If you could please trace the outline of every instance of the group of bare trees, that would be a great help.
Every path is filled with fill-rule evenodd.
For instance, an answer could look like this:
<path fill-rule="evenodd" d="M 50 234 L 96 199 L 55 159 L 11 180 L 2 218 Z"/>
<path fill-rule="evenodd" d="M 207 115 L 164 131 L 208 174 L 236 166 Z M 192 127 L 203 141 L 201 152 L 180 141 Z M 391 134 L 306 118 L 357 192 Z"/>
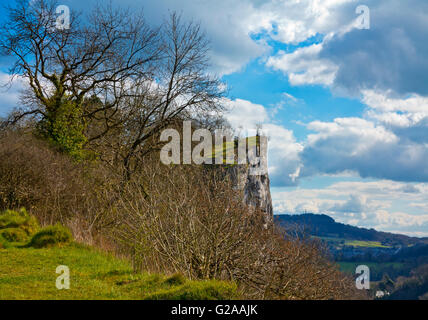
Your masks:
<path fill-rule="evenodd" d="M 28 89 L 23 97 L 23 106 L 17 109 L 9 121 L 14 123 L 30 115 L 43 125 L 42 132 L 63 148 L 65 143 L 73 143 L 78 135 L 78 147 L 94 151 L 100 157 L 115 165 L 121 162 L 125 171 L 125 176 L 128 180 L 138 165 L 138 159 L 153 149 L 153 143 L 148 141 L 177 119 L 196 118 L 221 110 L 218 100 L 223 94 L 219 80 L 207 72 L 209 44 L 198 23 L 186 23 L 174 12 L 161 26 L 153 27 L 146 22 L 142 12 L 136 13 L 112 5 L 98 6 L 84 16 L 71 11 L 69 28 L 56 28 L 57 4 L 54 0 L 41 0 L 31 1 L 19 0 L 9 8 L 9 20 L 0 28 L 0 48 L 3 54 L 15 58 L 9 73 L 14 77 L 23 77 L 28 85 Z M 75 130 L 65 132 L 67 127 Z"/>
<path fill-rule="evenodd" d="M 351 279 L 340 272 L 335 264 L 328 261 L 324 256 L 321 244 L 311 241 L 300 241 L 289 236 L 271 224 L 266 229 L 262 211 L 248 209 L 241 201 L 242 197 L 233 187 L 232 183 L 221 167 L 182 166 L 168 167 L 156 162 L 142 172 L 140 183 L 145 183 L 151 198 L 147 199 L 143 193 L 137 192 L 139 180 L 135 180 L 129 185 L 118 208 L 117 225 L 111 235 L 119 241 L 121 249 L 131 255 L 135 269 L 156 272 L 179 273 L 194 279 L 213 279 L 230 280 L 238 283 L 243 297 L 254 299 L 352 299 L 357 294 Z"/>

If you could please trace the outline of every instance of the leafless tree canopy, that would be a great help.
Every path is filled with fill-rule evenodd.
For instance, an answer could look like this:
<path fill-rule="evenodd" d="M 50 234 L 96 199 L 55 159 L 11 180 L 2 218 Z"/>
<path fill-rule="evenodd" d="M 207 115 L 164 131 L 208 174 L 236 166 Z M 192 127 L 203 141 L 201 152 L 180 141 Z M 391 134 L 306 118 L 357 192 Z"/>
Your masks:
<path fill-rule="evenodd" d="M 36 102 L 40 107 L 29 112 L 45 115 L 54 100 L 60 103 L 63 98 L 67 97 L 81 103 L 88 94 L 98 94 L 108 92 L 110 103 L 105 109 L 117 104 L 118 95 L 123 89 L 121 85 L 123 81 L 132 79 L 153 78 L 153 64 L 160 56 L 159 37 L 156 31 L 149 28 L 141 16 L 109 6 L 95 8 L 87 20 L 81 22 L 77 13 L 71 12 L 69 29 L 56 29 L 56 2 L 39 0 L 29 4 L 27 1 L 18 1 L 16 6 L 9 7 L 9 20 L 1 29 L 1 40 L 0 45 L 4 54 L 13 56 L 16 60 L 10 70 L 11 75 L 20 75 L 26 78 L 31 88 L 31 103 Z"/>
<path fill-rule="evenodd" d="M 99 151 L 101 147 L 115 147 L 114 152 L 109 153 L 109 161 L 123 161 L 128 178 L 135 170 L 135 162 L 138 157 L 150 151 L 147 141 L 177 119 L 200 117 L 205 114 L 221 110 L 218 100 L 223 95 L 219 80 L 207 73 L 209 44 L 197 23 L 186 23 L 174 12 L 161 26 L 155 28 L 147 24 L 142 13 L 136 13 L 109 5 L 96 7 L 86 18 L 72 11 L 69 30 L 55 28 L 57 2 L 38 0 L 29 4 L 24 0 L 20 0 L 13 6 L 9 7 L 9 20 L 0 28 L 0 47 L 4 55 L 12 56 L 16 60 L 9 71 L 11 75 L 25 77 L 30 88 L 23 97 L 24 107 L 17 110 L 11 120 L 13 122 L 30 115 L 43 119 L 55 118 L 55 114 L 66 101 L 72 102 L 79 111 L 79 116 L 86 129 L 87 148 Z"/>
<path fill-rule="evenodd" d="M 193 166 L 167 167 L 152 163 L 151 168 L 143 170 L 139 179 L 133 181 L 121 198 L 117 218 L 118 223 L 113 229 L 111 236 L 120 242 L 124 251 L 132 257 L 136 269 L 183 274 L 190 278 L 232 280 L 239 284 L 244 297 L 252 299 L 350 299 L 356 296 L 352 280 L 340 272 L 336 266 L 324 257 L 319 242 L 295 240 L 272 225 L 266 228 L 262 212 L 249 210 L 241 201 L 242 195 L 232 187 L 221 168 Z M 139 191 L 139 183 L 144 183 L 151 196 L 148 200 Z"/>

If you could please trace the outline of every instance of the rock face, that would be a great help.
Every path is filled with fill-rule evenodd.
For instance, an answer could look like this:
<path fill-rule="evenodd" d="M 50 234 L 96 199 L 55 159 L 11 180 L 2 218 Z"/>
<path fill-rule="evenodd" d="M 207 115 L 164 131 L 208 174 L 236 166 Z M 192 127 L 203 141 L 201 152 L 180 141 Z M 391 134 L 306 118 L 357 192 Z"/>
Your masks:
<path fill-rule="evenodd" d="M 238 171 L 238 187 L 244 191 L 244 201 L 249 207 L 262 209 L 266 216 L 266 222 L 273 222 L 273 212 L 271 196 L 270 189 L 270 183 L 268 174 L 256 175 L 250 175 L 248 169 L 240 168 Z"/>
<path fill-rule="evenodd" d="M 232 179 L 236 187 L 244 192 L 244 202 L 251 208 L 258 208 L 263 211 L 266 217 L 266 222 L 268 223 L 273 221 L 273 210 L 270 189 L 270 182 L 267 170 L 267 137 L 258 137 L 259 140 L 258 147 L 254 148 L 248 148 L 247 153 L 247 165 L 241 164 L 229 168 Z"/>

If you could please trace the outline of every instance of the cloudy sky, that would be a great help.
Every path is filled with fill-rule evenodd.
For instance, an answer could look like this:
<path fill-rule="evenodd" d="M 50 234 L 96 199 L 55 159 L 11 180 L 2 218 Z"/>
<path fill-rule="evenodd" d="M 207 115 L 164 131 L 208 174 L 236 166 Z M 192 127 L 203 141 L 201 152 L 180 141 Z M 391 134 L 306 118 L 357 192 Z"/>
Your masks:
<path fill-rule="evenodd" d="M 227 117 L 233 126 L 251 130 L 259 123 L 270 137 L 269 164 L 275 213 L 325 213 L 344 223 L 411 235 L 428 236 L 428 41 L 428 2 L 424 0 L 264 0 L 115 0 L 134 9 L 143 7 L 148 21 L 158 24 L 168 15 L 168 10 L 178 10 L 185 18 L 199 21 L 211 41 L 212 71 L 220 75 L 228 86 L 230 94 L 224 101 L 229 110 Z M 2 90 L 0 98 L 0 115 L 7 113 L 17 100 L 21 84 L 17 83 L 7 91 Z M 64 0 L 60 3 L 85 12 L 94 0 Z M 6 62 L 1 60 L 0 81 L 7 81 Z M 364 21 L 361 11 L 356 9 L 363 4 L 370 10 Z"/>

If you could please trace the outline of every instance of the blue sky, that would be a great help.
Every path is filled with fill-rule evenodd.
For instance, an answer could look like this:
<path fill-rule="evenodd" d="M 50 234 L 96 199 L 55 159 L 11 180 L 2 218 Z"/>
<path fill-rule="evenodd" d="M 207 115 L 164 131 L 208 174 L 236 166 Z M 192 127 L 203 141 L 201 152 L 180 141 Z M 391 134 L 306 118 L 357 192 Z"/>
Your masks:
<path fill-rule="evenodd" d="M 227 118 L 234 127 L 251 131 L 259 123 L 269 136 L 269 169 L 275 213 L 299 213 L 304 212 L 325 213 L 342 222 L 381 230 L 428 237 L 428 42 L 428 3 L 424 0 L 380 0 L 376 1 L 334 0 L 323 1 L 315 0 L 217 0 L 148 0 L 140 1 L 112 1 L 135 9 L 143 7 L 149 23 L 158 24 L 168 15 L 168 10 L 177 10 L 187 19 L 199 21 L 211 42 L 212 72 L 219 74 L 231 93 L 223 102 L 228 109 Z M 7 91 L 2 91 L 0 99 L 0 115 L 6 113 L 17 100 L 21 85 L 18 81 Z M 360 5 L 366 5 L 370 11 L 370 29 L 362 29 L 356 8 Z M 64 1 L 60 4 L 65 4 L 85 14 L 93 0 Z M 0 60 L 0 81 L 8 80 L 6 60 Z"/>

